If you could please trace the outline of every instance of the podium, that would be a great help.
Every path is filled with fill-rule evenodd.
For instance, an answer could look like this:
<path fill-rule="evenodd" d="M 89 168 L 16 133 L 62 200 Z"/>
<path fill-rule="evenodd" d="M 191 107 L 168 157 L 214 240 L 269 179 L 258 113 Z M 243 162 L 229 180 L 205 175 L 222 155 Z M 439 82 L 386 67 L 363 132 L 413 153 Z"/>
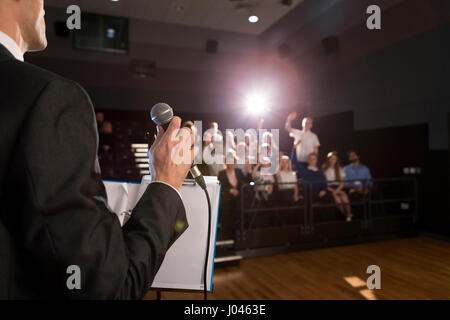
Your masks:
<path fill-rule="evenodd" d="M 155 277 L 151 287 L 157 289 L 204 290 L 203 274 L 206 255 L 208 224 L 208 209 L 207 200 L 203 190 L 194 181 L 187 180 L 183 185 L 180 192 L 185 209 L 189 226 L 168 250 L 162 264 Z M 109 181 L 104 181 L 108 199 L 108 204 L 119 219 L 122 226 L 151 181 L 151 176 L 144 176 L 141 183 L 133 183 Z M 212 291 L 218 215 L 220 192 L 220 184 L 216 177 L 205 177 L 207 188 L 211 201 L 211 222 L 210 245 L 207 270 L 207 291 Z"/>

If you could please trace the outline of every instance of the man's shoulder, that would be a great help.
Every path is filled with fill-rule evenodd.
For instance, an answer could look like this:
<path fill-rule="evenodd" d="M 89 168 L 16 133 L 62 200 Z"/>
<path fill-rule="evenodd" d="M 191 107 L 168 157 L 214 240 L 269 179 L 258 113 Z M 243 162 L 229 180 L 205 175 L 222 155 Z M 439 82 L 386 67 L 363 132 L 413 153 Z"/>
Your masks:
<path fill-rule="evenodd" d="M 310 130 L 306 132 L 308 132 L 308 136 L 309 135 L 314 138 L 318 139 L 318 138 L 317 134 L 316 134 Z"/>
<path fill-rule="evenodd" d="M 27 62 L 23 62 L 13 59 L 9 59 L 2 62 L 2 75 L 14 86 L 26 88 L 35 88 L 36 91 L 40 91 L 51 84 L 58 87 L 70 88 L 84 92 L 80 85 L 74 81 L 70 80 L 52 72 Z"/>
<path fill-rule="evenodd" d="M 21 78 L 25 81 L 28 80 L 32 80 L 36 81 L 37 80 L 43 82 L 48 82 L 56 78 L 61 78 L 60 76 L 42 68 L 27 62 L 22 62 L 15 59 L 9 59 L 2 62 L 3 75 L 11 77 L 15 74 L 21 76 L 21 77 L 26 76 L 26 78 Z"/>
<path fill-rule="evenodd" d="M 344 170 L 348 170 L 352 168 L 352 164 L 349 164 L 344 166 Z"/>
<path fill-rule="evenodd" d="M 363 164 L 360 164 L 361 169 L 365 170 L 369 170 L 369 167 Z"/>

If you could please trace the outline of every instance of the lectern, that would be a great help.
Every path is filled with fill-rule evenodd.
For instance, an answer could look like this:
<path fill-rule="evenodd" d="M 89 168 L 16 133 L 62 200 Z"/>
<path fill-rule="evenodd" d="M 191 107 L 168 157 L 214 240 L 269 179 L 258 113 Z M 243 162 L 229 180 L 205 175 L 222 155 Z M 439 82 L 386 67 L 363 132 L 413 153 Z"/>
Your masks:
<path fill-rule="evenodd" d="M 181 189 L 181 195 L 186 211 L 189 227 L 175 242 L 169 249 L 157 274 L 151 286 L 152 288 L 159 289 L 204 290 L 203 276 L 206 254 L 208 226 L 208 206 L 204 191 L 192 180 L 186 180 Z M 151 181 L 151 176 L 144 176 L 141 183 L 133 183 L 109 181 L 104 181 L 108 198 L 108 204 L 118 217 L 122 225 L 126 220 Z M 204 177 L 211 200 L 211 222 L 210 245 L 207 270 L 207 290 L 211 292 L 213 279 L 215 249 L 220 191 L 220 185 L 216 177 Z"/>

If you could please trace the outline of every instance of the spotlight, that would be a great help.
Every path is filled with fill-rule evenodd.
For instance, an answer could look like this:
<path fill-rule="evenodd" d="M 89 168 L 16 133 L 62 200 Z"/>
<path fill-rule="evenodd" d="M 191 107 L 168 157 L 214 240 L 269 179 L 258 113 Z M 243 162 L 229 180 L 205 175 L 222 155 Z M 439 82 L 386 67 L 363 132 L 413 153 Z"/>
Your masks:
<path fill-rule="evenodd" d="M 253 93 L 246 97 L 245 104 L 245 105 L 247 112 L 256 115 L 260 115 L 268 111 L 268 104 L 267 97 L 264 95 L 260 93 Z"/>
<path fill-rule="evenodd" d="M 254 15 L 253 15 L 249 17 L 248 20 L 250 23 L 255 23 L 259 21 L 259 17 Z"/>

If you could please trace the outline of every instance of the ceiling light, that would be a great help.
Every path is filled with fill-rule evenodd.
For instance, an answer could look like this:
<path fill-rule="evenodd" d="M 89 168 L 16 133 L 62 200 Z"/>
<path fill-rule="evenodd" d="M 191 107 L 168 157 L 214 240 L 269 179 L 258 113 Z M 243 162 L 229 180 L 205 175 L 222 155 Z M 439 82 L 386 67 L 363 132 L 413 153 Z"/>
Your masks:
<path fill-rule="evenodd" d="M 259 21 L 259 17 L 254 15 L 253 15 L 249 17 L 248 20 L 250 23 L 255 23 Z"/>

